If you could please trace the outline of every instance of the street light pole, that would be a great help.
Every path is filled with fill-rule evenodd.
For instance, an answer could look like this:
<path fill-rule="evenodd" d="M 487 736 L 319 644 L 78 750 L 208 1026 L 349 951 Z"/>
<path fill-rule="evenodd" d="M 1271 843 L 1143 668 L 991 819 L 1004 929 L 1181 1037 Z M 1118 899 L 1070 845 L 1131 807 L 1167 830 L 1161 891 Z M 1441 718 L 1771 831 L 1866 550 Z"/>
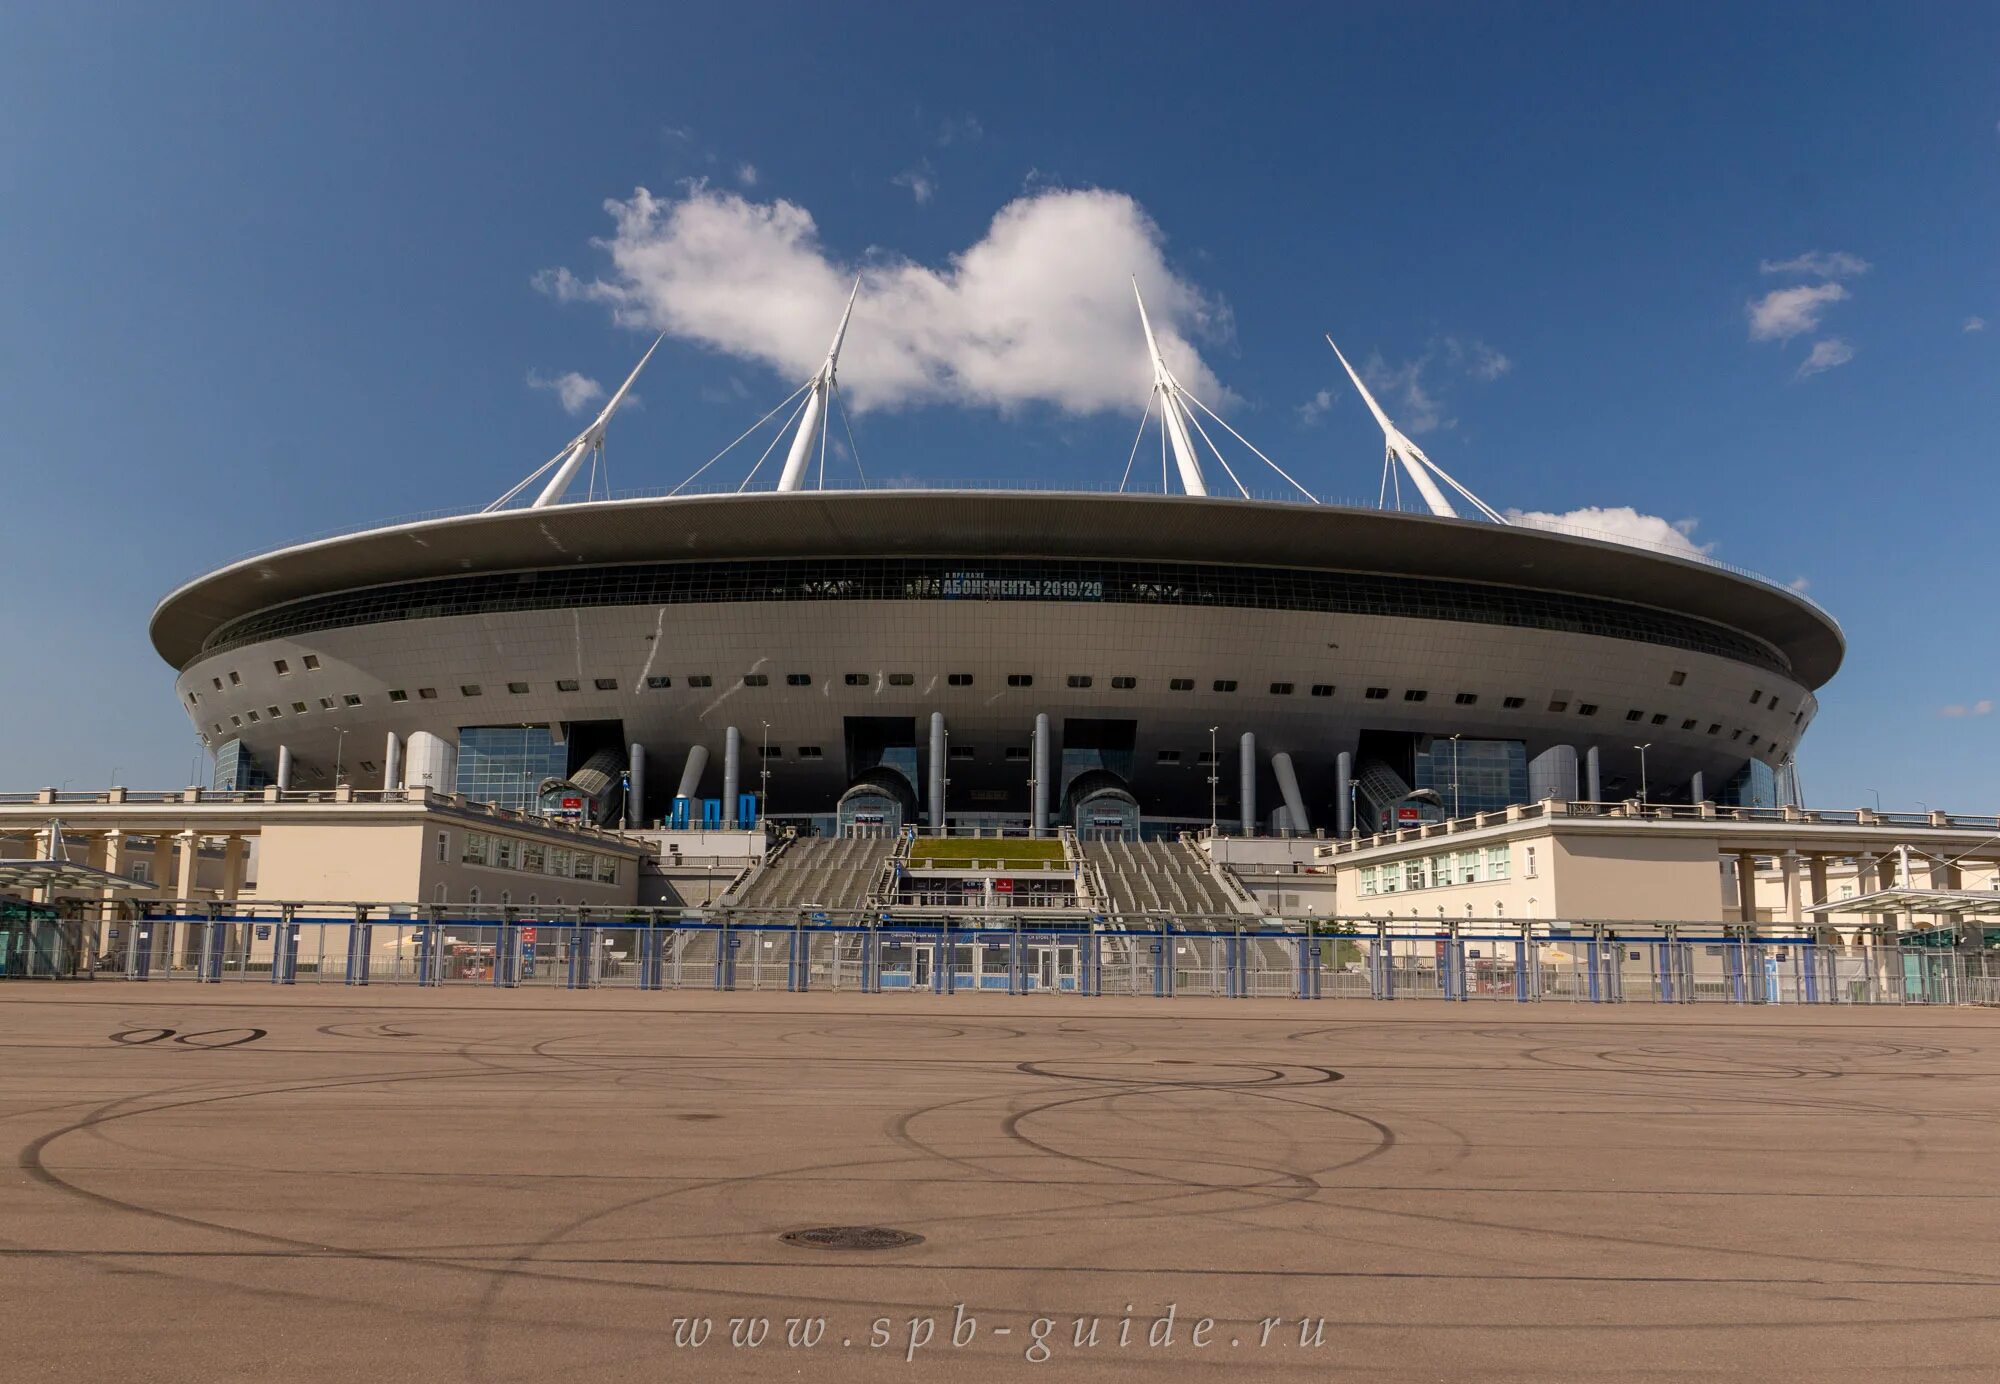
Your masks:
<path fill-rule="evenodd" d="M 347 728 L 338 728 L 334 787 L 339 787 L 341 783 L 342 766 L 344 754 L 344 739 L 347 732 Z"/>
<path fill-rule="evenodd" d="M 1647 769 L 1646 753 L 1650 746 L 1650 741 L 1635 746 L 1639 753 L 1641 761 L 1641 791 L 1639 796 L 1642 803 L 1646 801 L 1648 794 Z"/>
<path fill-rule="evenodd" d="M 1454 733 L 1450 737 L 1452 743 L 1453 805 L 1452 815 L 1455 820 L 1461 815 L 1460 800 L 1459 745 L 1461 733 Z"/>
<path fill-rule="evenodd" d="M 1220 726 L 1210 726 L 1211 744 L 1208 782 L 1210 787 L 1211 805 L 1210 838 L 1217 836 L 1218 824 L 1218 806 L 1219 764 L 1217 756 L 1217 734 Z"/>

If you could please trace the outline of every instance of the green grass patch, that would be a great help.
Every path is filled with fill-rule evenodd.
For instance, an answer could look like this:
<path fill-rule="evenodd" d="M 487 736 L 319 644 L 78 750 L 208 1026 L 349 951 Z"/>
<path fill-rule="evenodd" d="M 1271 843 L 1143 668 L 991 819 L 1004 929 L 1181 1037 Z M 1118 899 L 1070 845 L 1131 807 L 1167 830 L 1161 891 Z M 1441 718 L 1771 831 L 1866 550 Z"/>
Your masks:
<path fill-rule="evenodd" d="M 1063 862 L 1064 856 L 1061 840 L 1043 840 L 996 838 L 920 838 L 914 841 L 908 857 L 912 863 L 931 861 L 943 866 L 963 865 L 971 868 L 971 862 L 978 861 L 990 868 L 993 861 L 1003 862 L 1001 868 L 1025 865 L 1038 867 L 1044 862 Z"/>

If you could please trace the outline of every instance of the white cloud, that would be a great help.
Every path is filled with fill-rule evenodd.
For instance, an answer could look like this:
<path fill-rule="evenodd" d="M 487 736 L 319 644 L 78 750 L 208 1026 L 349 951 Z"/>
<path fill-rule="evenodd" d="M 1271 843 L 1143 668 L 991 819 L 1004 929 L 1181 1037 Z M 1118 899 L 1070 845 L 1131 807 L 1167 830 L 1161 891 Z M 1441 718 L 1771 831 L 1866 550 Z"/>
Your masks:
<path fill-rule="evenodd" d="M 565 411 L 573 415 L 582 414 L 590 405 L 606 397 L 606 391 L 602 384 L 575 371 L 569 371 L 557 376 L 544 376 L 531 369 L 526 378 L 530 387 L 554 392 Z"/>
<path fill-rule="evenodd" d="M 1801 593 L 1809 591 L 1812 583 L 1808 577 L 1801 575 L 1786 584 L 1788 589 Z"/>
<path fill-rule="evenodd" d="M 1420 355 L 1391 367 L 1378 352 L 1372 352 L 1362 366 L 1361 375 L 1401 430 L 1413 436 L 1458 426 L 1456 418 L 1449 415 L 1442 394 L 1449 389 L 1449 380 L 1439 383 L 1439 376 L 1457 375 L 1491 383 L 1512 369 L 1511 359 L 1478 339 L 1448 334 L 1429 339 Z"/>
<path fill-rule="evenodd" d="M 1582 530 L 1586 535 L 1696 558 L 1710 554 L 1714 544 L 1697 544 L 1691 536 L 1699 521 L 1693 518 L 1676 521 L 1641 513 L 1629 506 L 1613 507 L 1584 507 L 1564 513 L 1506 511 L 1506 517 L 1513 523 L 1561 531 Z"/>
<path fill-rule="evenodd" d="M 1985 331 L 1987 324 L 1986 320 L 1982 317 L 1974 315 L 1966 318 L 1961 329 L 1966 333 L 1975 333 Z"/>
<path fill-rule="evenodd" d="M 1160 229 L 1131 196 L 1098 188 L 1036 192 L 1003 206 L 979 241 L 935 267 L 877 250 L 859 267 L 863 283 L 842 358 L 842 383 L 856 409 L 945 401 L 1008 409 L 1041 402 L 1071 413 L 1142 407 L 1150 378 L 1130 293 L 1136 275 L 1170 366 L 1189 388 L 1218 408 L 1231 398 L 1191 343 L 1190 336 L 1228 337 L 1228 309 L 1168 268 Z M 621 324 L 657 330 L 769 366 L 787 379 L 803 379 L 818 366 L 857 268 L 827 252 L 810 211 L 786 200 L 757 202 L 695 182 L 676 196 L 660 197 L 643 188 L 606 204 L 616 228 L 600 245 L 611 261 L 605 276 L 586 281 L 565 269 L 545 271 L 535 282 L 558 298 L 604 303 Z"/>
<path fill-rule="evenodd" d="M 1302 423 L 1309 425 L 1315 424 L 1327 412 L 1334 406 L 1337 397 L 1331 388 L 1321 388 L 1309 401 L 1297 407 L 1297 413 Z"/>
<path fill-rule="evenodd" d="M 932 132 L 933 142 L 940 148 L 949 146 L 955 143 L 973 143 L 981 139 L 984 133 L 983 126 L 976 116 L 969 114 L 962 117 L 943 119 Z"/>
<path fill-rule="evenodd" d="M 1989 699 L 1982 699 L 1968 705 L 1964 704 L 1951 704 L 1939 708 L 1939 714 L 1947 717 L 1984 716 L 1992 713 L 1995 703 Z"/>
<path fill-rule="evenodd" d="M 1849 297 L 1848 290 L 1840 284 L 1829 282 L 1816 285 L 1802 285 L 1773 291 L 1746 304 L 1751 340 L 1786 340 L 1800 334 L 1816 330 L 1827 307 Z"/>
<path fill-rule="evenodd" d="M 936 185 L 927 164 L 903 171 L 890 179 L 891 184 L 909 189 L 917 205 L 927 205 L 935 195 Z"/>
<path fill-rule="evenodd" d="M 747 162 L 743 162 L 738 167 L 736 176 L 739 183 L 746 187 L 753 187 L 757 185 L 760 179 L 760 172 L 754 164 Z"/>
<path fill-rule="evenodd" d="M 1831 279 L 1854 277 L 1867 273 L 1872 267 L 1870 263 L 1858 256 L 1847 252 L 1827 252 L 1809 251 L 1789 259 L 1780 261 L 1765 260 L 1760 263 L 1760 272 L 1767 274 L 1786 274 Z"/>
<path fill-rule="evenodd" d="M 1799 367 L 1796 373 L 1796 378 L 1805 378 L 1848 363 L 1854 358 L 1855 350 L 1851 343 L 1841 338 L 1828 338 L 1815 342 L 1807 358 Z"/>

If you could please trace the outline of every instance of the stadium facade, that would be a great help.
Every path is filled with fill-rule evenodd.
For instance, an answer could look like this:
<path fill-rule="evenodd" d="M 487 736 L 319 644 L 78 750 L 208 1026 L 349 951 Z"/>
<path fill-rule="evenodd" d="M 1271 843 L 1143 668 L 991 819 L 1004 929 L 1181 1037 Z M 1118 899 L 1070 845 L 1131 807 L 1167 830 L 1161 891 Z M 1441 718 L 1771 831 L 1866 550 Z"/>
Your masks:
<path fill-rule="evenodd" d="M 1210 496 L 1199 409 L 1167 369 L 1147 330 L 1163 459 L 1172 453 L 1183 494 L 806 488 L 814 449 L 823 455 L 840 341 L 799 392 L 785 465 L 774 489 L 633 499 L 565 499 L 625 392 L 549 464 L 485 512 L 392 525 L 280 549 L 223 567 L 176 590 L 155 610 L 150 631 L 194 726 L 216 753 L 216 787 L 432 787 L 480 800 L 612 822 L 744 825 L 754 817 L 808 819 L 822 832 L 942 823 L 1129 835 L 1217 820 L 1226 831 L 1345 832 L 1546 798 L 1767 804 L 1785 792 L 1795 751 L 1844 652 L 1838 625 L 1799 593 L 1690 555 L 1506 522 L 1423 455 L 1360 389 L 1385 432 L 1385 474 L 1409 477 L 1425 513 Z M 1461 518 L 1440 479 L 1480 513 Z"/>

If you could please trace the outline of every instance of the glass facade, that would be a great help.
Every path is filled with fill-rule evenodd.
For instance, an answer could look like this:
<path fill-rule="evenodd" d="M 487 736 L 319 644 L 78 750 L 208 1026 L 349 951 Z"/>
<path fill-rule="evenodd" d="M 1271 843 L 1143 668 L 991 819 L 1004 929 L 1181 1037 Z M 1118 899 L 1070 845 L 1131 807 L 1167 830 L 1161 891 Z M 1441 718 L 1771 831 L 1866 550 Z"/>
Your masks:
<path fill-rule="evenodd" d="M 1447 815 L 1464 815 L 1503 809 L 1512 804 L 1530 802 L 1527 759 L 1523 742 L 1508 740 L 1479 740 L 1463 738 L 1456 742 L 1456 763 L 1454 767 L 1454 741 L 1438 736 L 1416 750 L 1414 769 L 1414 788 L 1436 790 Z"/>
<path fill-rule="evenodd" d="M 1707 653 L 1789 676 L 1790 666 L 1774 647 L 1732 629 L 1691 617 L 1610 599 L 1406 576 L 1160 562 L 1029 559 L 976 561 L 912 557 L 633 564 L 610 567 L 580 567 L 395 583 L 297 601 L 240 617 L 221 626 L 204 642 L 201 657 L 270 638 L 403 620 L 572 608 L 747 602 L 874 600 L 1070 602 L 1190 606 L 1359 614 L 1508 626 L 1618 638 Z"/>
<path fill-rule="evenodd" d="M 229 740 L 216 749 L 212 785 L 217 791 L 254 791 L 268 786 L 272 780 L 260 767 L 250 751 L 238 740 Z"/>
<path fill-rule="evenodd" d="M 1752 759 L 1730 780 L 1720 800 L 1724 805 L 1767 808 L 1781 805 L 1777 773 L 1770 766 L 1761 761 Z"/>
<path fill-rule="evenodd" d="M 553 736 L 548 725 L 469 727 L 460 728 L 455 792 L 469 799 L 518 810 L 533 810 L 537 804 L 536 789 L 544 778 L 566 776 L 569 752 L 566 742 Z"/>

